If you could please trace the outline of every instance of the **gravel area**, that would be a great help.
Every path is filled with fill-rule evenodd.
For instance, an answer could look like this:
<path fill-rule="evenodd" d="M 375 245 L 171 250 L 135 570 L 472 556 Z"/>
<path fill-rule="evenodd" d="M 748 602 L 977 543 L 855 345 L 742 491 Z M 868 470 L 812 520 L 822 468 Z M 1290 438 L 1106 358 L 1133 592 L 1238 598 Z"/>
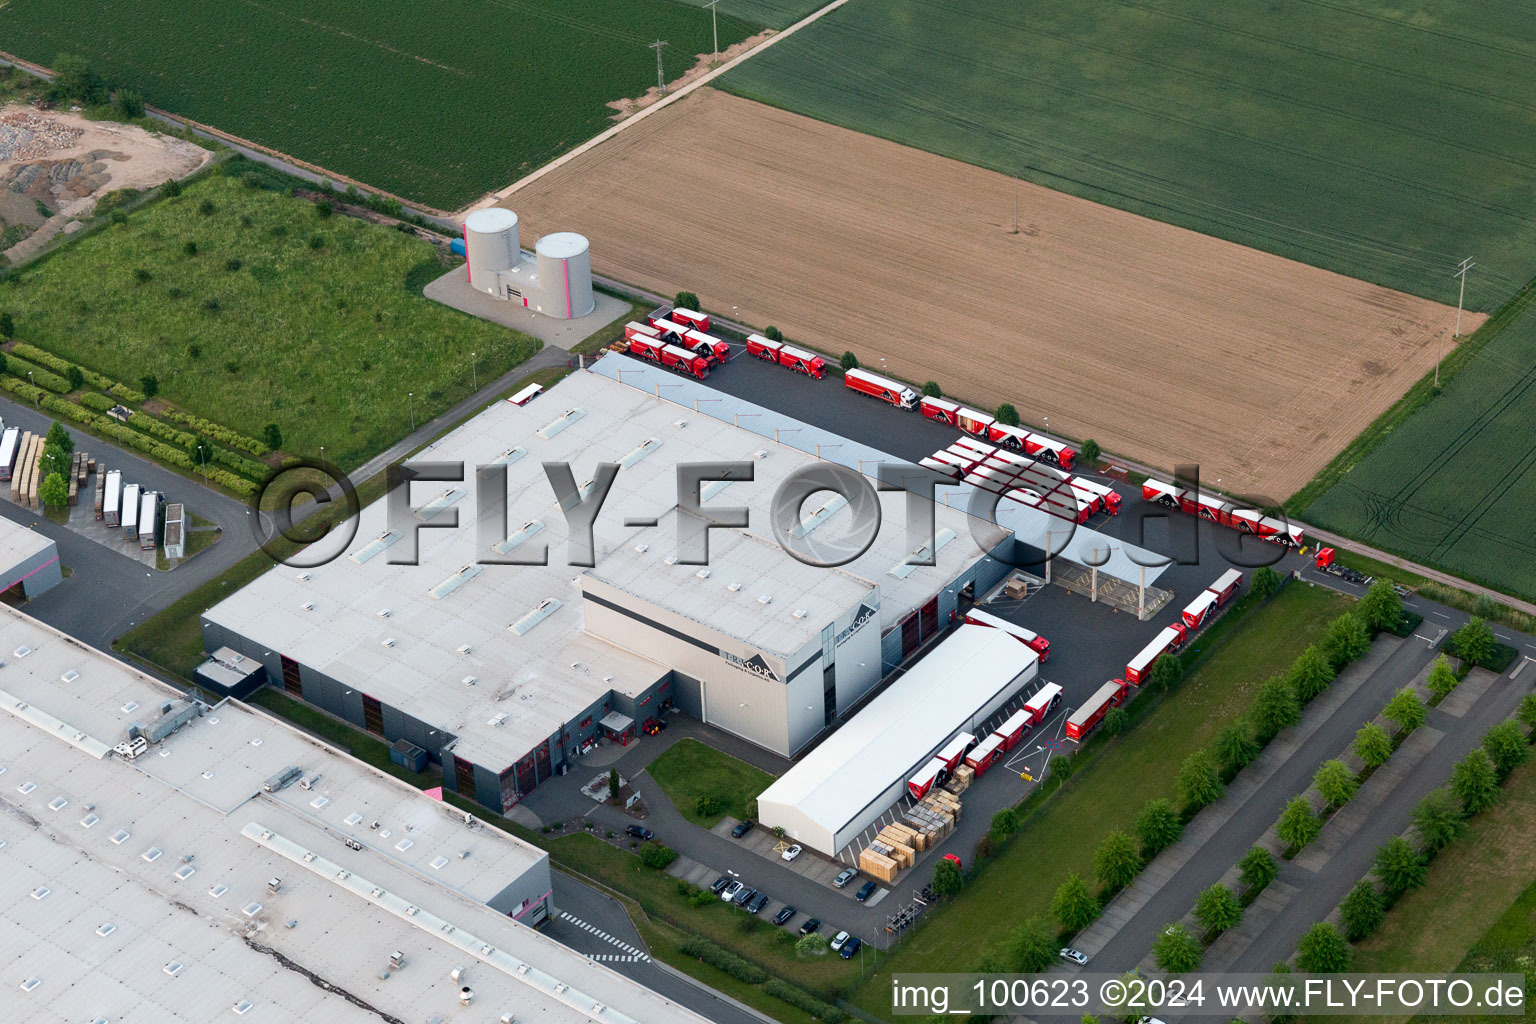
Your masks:
<path fill-rule="evenodd" d="M 31 113 L 20 112 L 0 116 L 0 161 L 39 159 L 54 151 L 75 145 L 84 133 L 82 128 L 71 126 L 56 119 Z"/>

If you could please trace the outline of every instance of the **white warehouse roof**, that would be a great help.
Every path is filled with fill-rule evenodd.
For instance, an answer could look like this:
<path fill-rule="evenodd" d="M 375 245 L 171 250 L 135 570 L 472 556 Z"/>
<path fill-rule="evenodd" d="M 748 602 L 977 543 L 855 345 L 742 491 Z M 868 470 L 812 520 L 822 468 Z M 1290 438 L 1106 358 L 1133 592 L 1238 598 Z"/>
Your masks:
<path fill-rule="evenodd" d="M 1002 630 L 967 624 L 960 627 L 758 797 L 759 812 L 765 824 L 776 824 L 774 808 L 787 808 L 834 838 L 886 796 L 896 782 L 904 783 L 913 770 L 954 735 L 971 724 L 973 717 L 1039 662 L 1036 653 Z"/>

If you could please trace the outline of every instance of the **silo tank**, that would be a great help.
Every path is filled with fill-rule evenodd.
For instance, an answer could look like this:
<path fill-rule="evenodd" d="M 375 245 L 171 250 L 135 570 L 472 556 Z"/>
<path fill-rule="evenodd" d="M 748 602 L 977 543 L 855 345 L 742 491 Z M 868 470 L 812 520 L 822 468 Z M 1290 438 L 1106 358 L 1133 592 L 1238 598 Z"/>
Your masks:
<path fill-rule="evenodd" d="M 499 294 L 498 272 L 509 270 L 515 266 L 520 256 L 519 243 L 518 219 L 514 211 L 493 207 L 472 212 L 465 220 L 464 232 L 469 282 L 475 289 L 492 294 Z"/>
<path fill-rule="evenodd" d="M 567 319 L 585 316 L 596 308 L 592 289 L 589 244 L 585 236 L 572 232 L 557 232 L 543 236 L 536 245 L 537 272 L 546 315 Z"/>

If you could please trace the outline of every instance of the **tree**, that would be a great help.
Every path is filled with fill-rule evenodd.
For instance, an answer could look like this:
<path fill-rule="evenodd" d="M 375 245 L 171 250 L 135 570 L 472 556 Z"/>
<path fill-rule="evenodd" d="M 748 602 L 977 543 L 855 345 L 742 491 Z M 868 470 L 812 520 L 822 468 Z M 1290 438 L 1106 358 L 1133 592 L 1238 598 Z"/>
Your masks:
<path fill-rule="evenodd" d="M 43 505 L 57 508 L 68 504 L 68 487 L 61 472 L 54 471 L 48 474 L 39 489 L 39 499 Z"/>
<path fill-rule="evenodd" d="M 1452 692 L 1459 682 L 1446 657 L 1442 655 L 1436 659 L 1426 681 L 1427 687 L 1437 700 L 1442 700 Z"/>
<path fill-rule="evenodd" d="M 995 419 L 1002 424 L 1010 426 L 1017 426 L 1019 422 L 1019 417 L 1016 408 L 1010 403 L 1004 402 L 997 407 L 994 414 Z"/>
<path fill-rule="evenodd" d="M 700 300 L 696 293 L 687 290 L 677 292 L 674 298 L 674 306 L 696 311 L 700 310 Z"/>
<path fill-rule="evenodd" d="M 1513 769 L 1528 762 L 1531 757 L 1531 751 L 1524 732 L 1516 722 L 1507 720 L 1492 727 L 1484 736 L 1482 746 L 1494 764 L 1500 782 L 1507 778 Z"/>
<path fill-rule="evenodd" d="M 1278 875 L 1278 866 L 1272 853 L 1264 847 L 1254 846 L 1239 862 L 1241 881 L 1248 892 L 1257 892 L 1267 886 Z"/>
<path fill-rule="evenodd" d="M 781 330 L 775 326 L 771 325 L 764 329 L 764 336 L 770 340 L 777 341 L 784 341 L 784 336 Z"/>
<path fill-rule="evenodd" d="M 795 950 L 798 956 L 812 956 L 820 953 L 827 948 L 829 941 L 827 937 L 821 934 L 813 932 L 800 937 L 795 944 Z"/>
<path fill-rule="evenodd" d="M 1482 747 L 1473 749 L 1453 767 L 1451 778 L 1451 788 L 1461 802 L 1464 814 L 1470 816 L 1488 808 L 1498 801 L 1499 787 L 1497 770 L 1492 760 Z"/>
<path fill-rule="evenodd" d="M 1384 728 L 1374 722 L 1368 722 L 1358 730 L 1352 744 L 1353 751 L 1367 767 L 1378 767 L 1389 759 L 1393 751 L 1391 739 Z"/>
<path fill-rule="evenodd" d="M 1515 715 L 1520 722 L 1529 728 L 1536 729 L 1536 693 L 1524 696 Z"/>
<path fill-rule="evenodd" d="M 1298 849 L 1304 847 L 1317 838 L 1322 828 L 1321 820 L 1313 809 L 1309 800 L 1303 794 L 1290 799 L 1278 820 L 1276 828 L 1278 837 L 1290 847 Z"/>
<path fill-rule="evenodd" d="M 1352 942 L 1357 942 L 1371 934 L 1384 918 L 1386 909 L 1385 901 L 1373 883 L 1368 879 L 1362 879 L 1354 886 L 1341 903 L 1339 908 L 1344 927 L 1345 937 Z"/>
<path fill-rule="evenodd" d="M 990 824 L 990 834 L 999 843 L 1011 836 L 1018 828 L 1018 819 L 1017 812 L 1012 808 L 1004 807 L 993 814 Z"/>
<path fill-rule="evenodd" d="M 1370 634 L 1366 626 L 1354 612 L 1345 612 L 1330 622 L 1324 633 L 1321 644 L 1336 671 L 1365 654 L 1370 645 Z"/>
<path fill-rule="evenodd" d="M 1352 950 L 1333 924 L 1326 922 L 1320 922 L 1312 927 L 1301 939 L 1297 948 L 1297 965 L 1302 971 L 1312 973 L 1340 973 L 1347 970 L 1351 960 Z"/>
<path fill-rule="evenodd" d="M 1359 786 L 1357 778 L 1341 760 L 1331 759 L 1322 764 L 1314 775 L 1313 784 L 1331 807 L 1340 807 L 1354 796 Z"/>
<path fill-rule="evenodd" d="M 48 90 L 49 96 L 56 100 L 74 100 L 86 105 L 98 105 L 107 102 L 107 90 L 105 82 L 101 75 L 85 57 L 71 54 L 58 54 L 53 65 L 54 74 Z"/>
<path fill-rule="evenodd" d="M 1085 880 L 1074 872 L 1056 889 L 1052 903 L 1052 911 L 1065 931 L 1076 933 L 1087 927 L 1096 919 L 1101 909 L 1098 899 L 1091 891 Z"/>
<path fill-rule="evenodd" d="M 133 89 L 119 88 L 116 93 L 114 99 L 117 110 L 124 118 L 133 119 L 143 117 L 145 113 L 145 103 L 141 93 Z"/>
<path fill-rule="evenodd" d="M 1185 806 L 1197 810 L 1213 802 L 1221 796 L 1224 791 L 1215 758 L 1208 749 L 1200 748 L 1186 757 L 1180 768 L 1176 781 L 1176 789 Z"/>
<path fill-rule="evenodd" d="M 1466 824 L 1459 805 L 1449 790 L 1443 787 L 1430 792 L 1414 809 L 1412 819 L 1426 854 L 1432 857 L 1466 832 Z"/>
<path fill-rule="evenodd" d="M 1273 676 L 1262 685 L 1256 695 L 1250 713 L 1261 742 L 1267 742 L 1285 728 L 1295 724 L 1300 718 L 1300 707 L 1295 692 L 1281 676 Z"/>
<path fill-rule="evenodd" d="M 640 847 L 639 854 L 640 860 L 646 866 L 658 870 L 664 869 L 678 858 L 678 852 L 658 842 L 646 842 Z"/>
<path fill-rule="evenodd" d="M 282 447 L 283 439 L 282 432 L 276 423 L 269 423 L 263 428 L 262 439 L 267 448 L 276 451 Z"/>
<path fill-rule="evenodd" d="M 840 363 L 843 370 L 845 371 L 859 368 L 860 364 L 856 355 L 850 351 L 845 351 L 841 357 Z"/>
<path fill-rule="evenodd" d="M 1299 701 L 1303 703 L 1309 702 L 1324 691 L 1335 678 L 1336 672 L 1328 654 L 1317 644 L 1311 644 L 1296 659 L 1289 670 L 1288 679 Z"/>
<path fill-rule="evenodd" d="M 1226 775 L 1230 777 L 1252 762 L 1261 749 L 1252 734 L 1246 720 L 1240 719 L 1230 724 L 1219 733 L 1212 744 L 1212 748 Z"/>
<path fill-rule="evenodd" d="M 1102 450 L 1099 444 L 1092 438 L 1083 440 L 1078 453 L 1085 465 L 1091 469 L 1096 466 L 1102 454 Z"/>
<path fill-rule="evenodd" d="M 45 445 L 56 449 L 66 458 L 74 452 L 74 443 L 71 436 L 62 423 L 55 421 L 50 428 L 45 439 Z"/>
<path fill-rule="evenodd" d="M 964 884 L 964 879 L 960 871 L 952 861 L 945 859 L 941 859 L 935 864 L 931 884 L 931 890 L 939 897 L 948 899 L 958 895 Z"/>
<path fill-rule="evenodd" d="M 1149 857 L 1170 846 L 1180 838 L 1184 826 L 1177 810 L 1171 801 L 1165 798 L 1154 798 L 1147 801 L 1137 816 L 1134 826 L 1136 834 L 1141 842 L 1144 855 Z"/>
<path fill-rule="evenodd" d="M 1123 707 L 1115 707 L 1106 713 L 1102 723 L 1105 732 L 1112 736 L 1120 736 L 1129 728 L 1130 722 L 1128 711 Z"/>
<path fill-rule="evenodd" d="M 79 366 L 71 364 L 66 371 L 66 377 L 69 383 L 71 390 L 77 390 L 83 387 L 85 383 L 85 378 L 82 370 Z"/>
<path fill-rule="evenodd" d="M 931 380 L 924 383 L 922 390 L 924 396 L 936 398 L 942 397 L 940 386 L 937 382 Z"/>
<path fill-rule="evenodd" d="M 610 768 L 608 779 L 608 783 L 609 799 L 615 802 L 618 800 L 621 788 L 620 781 L 620 777 L 616 766 Z"/>
<path fill-rule="evenodd" d="M 1467 624 L 1451 635 L 1449 645 L 1454 653 L 1464 661 L 1476 665 L 1482 665 L 1491 660 L 1498 646 L 1498 642 L 1492 630 L 1482 618 L 1473 616 Z"/>
<path fill-rule="evenodd" d="M 1038 917 L 1031 917 L 1016 931 L 1010 941 L 1007 958 L 1017 973 L 1038 973 L 1046 970 L 1056 962 L 1059 948 L 1046 922 Z"/>
<path fill-rule="evenodd" d="M 721 812 L 720 800 L 717 796 L 710 794 L 701 794 L 696 797 L 695 806 L 696 814 L 700 817 L 711 817 Z"/>
<path fill-rule="evenodd" d="M 1379 849 L 1373 864 L 1374 872 L 1385 888 L 1385 894 L 1389 903 L 1394 903 L 1409 890 L 1424 885 L 1427 873 L 1427 862 L 1423 855 L 1404 839 L 1399 836 L 1391 839 Z"/>
<path fill-rule="evenodd" d="M 1383 709 L 1383 716 L 1394 723 L 1403 733 L 1408 733 L 1419 727 L 1425 720 L 1427 712 L 1416 692 L 1410 687 L 1404 687 L 1396 693 Z"/>
<path fill-rule="evenodd" d="M 1210 933 L 1218 934 L 1237 925 L 1242 917 L 1242 908 L 1232 890 L 1223 884 L 1216 883 L 1203 890 L 1197 898 L 1194 909 L 1194 915 L 1201 925 Z"/>
<path fill-rule="evenodd" d="M 1357 606 L 1357 612 L 1372 631 L 1393 630 L 1402 622 L 1404 615 L 1404 606 L 1400 597 L 1389 580 L 1381 579 L 1372 584 Z"/>
<path fill-rule="evenodd" d="M 1250 592 L 1254 594 L 1258 600 L 1264 600 L 1278 591 L 1283 581 L 1281 574 L 1269 566 L 1261 566 L 1254 570 L 1250 587 Z"/>
<path fill-rule="evenodd" d="M 1203 949 L 1199 941 L 1180 924 L 1172 924 L 1160 934 L 1153 947 L 1153 957 L 1159 969 L 1174 974 L 1191 972 L 1199 968 L 1203 955 Z"/>
<path fill-rule="evenodd" d="M 1175 654 L 1165 653 L 1154 661 L 1149 674 L 1148 684 L 1156 692 L 1166 692 L 1175 686 L 1182 680 L 1184 673 L 1183 660 Z"/>
<path fill-rule="evenodd" d="M 140 388 L 146 398 L 153 398 L 158 394 L 159 388 L 158 378 L 153 375 L 144 375 L 139 378 Z"/>
<path fill-rule="evenodd" d="M 1124 830 L 1114 829 L 1106 835 L 1096 851 L 1094 861 L 1094 874 L 1097 880 L 1109 890 L 1116 891 L 1130 883 L 1144 865 L 1137 844 Z"/>
<path fill-rule="evenodd" d="M 14 337 L 15 331 L 15 326 L 13 317 L 11 313 L 7 311 L 5 312 L 0 312 L 0 336 L 8 338 Z"/>

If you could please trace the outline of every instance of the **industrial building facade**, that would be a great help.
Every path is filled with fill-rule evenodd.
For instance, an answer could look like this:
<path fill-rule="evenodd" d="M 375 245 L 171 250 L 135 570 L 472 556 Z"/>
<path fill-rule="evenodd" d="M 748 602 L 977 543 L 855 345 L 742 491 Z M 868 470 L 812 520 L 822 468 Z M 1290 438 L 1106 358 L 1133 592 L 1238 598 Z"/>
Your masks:
<path fill-rule="evenodd" d="M 38 532 L 7 519 L 0 518 L 0 591 L 10 591 L 27 600 L 33 599 L 62 582 L 62 569 L 56 543 Z"/>
<path fill-rule="evenodd" d="M 430 460 L 466 462 L 465 480 L 412 484 L 410 530 L 391 526 L 384 500 L 367 507 L 345 555 L 306 571 L 279 566 L 203 615 L 203 640 L 212 658 L 199 680 L 229 693 L 271 684 L 390 743 L 404 739 L 442 766 L 445 786 L 501 813 L 550 776 L 573 769 L 596 741 L 630 742 L 651 718 L 673 707 L 771 751 L 791 757 L 822 733 L 919 645 L 948 627 L 965 596 L 982 593 L 1009 570 L 958 510 L 936 505 L 936 551 L 912 550 L 904 528 L 906 493 L 881 493 L 885 527 L 865 553 L 836 570 L 809 566 L 787 554 L 765 527 L 773 494 L 786 476 L 816 462 L 815 456 L 734 425 L 590 371 L 574 374 L 526 407 L 500 402 L 435 444 Z M 716 481 L 703 489 L 704 507 L 749 509 L 748 527 L 710 529 L 707 566 L 677 560 L 677 462 L 744 462 L 754 468 L 752 480 Z M 594 484 L 598 462 L 620 466 L 594 526 L 594 565 L 572 566 L 567 520 L 545 476 L 544 463 L 567 463 L 586 493 Z M 504 467 L 509 500 L 502 523 L 483 524 L 474 466 Z M 846 530 L 850 511 L 824 507 L 802 523 L 803 530 Z M 804 434 L 834 446 L 840 440 L 803 424 Z M 458 516 L 456 529 L 439 529 L 449 508 Z"/>

